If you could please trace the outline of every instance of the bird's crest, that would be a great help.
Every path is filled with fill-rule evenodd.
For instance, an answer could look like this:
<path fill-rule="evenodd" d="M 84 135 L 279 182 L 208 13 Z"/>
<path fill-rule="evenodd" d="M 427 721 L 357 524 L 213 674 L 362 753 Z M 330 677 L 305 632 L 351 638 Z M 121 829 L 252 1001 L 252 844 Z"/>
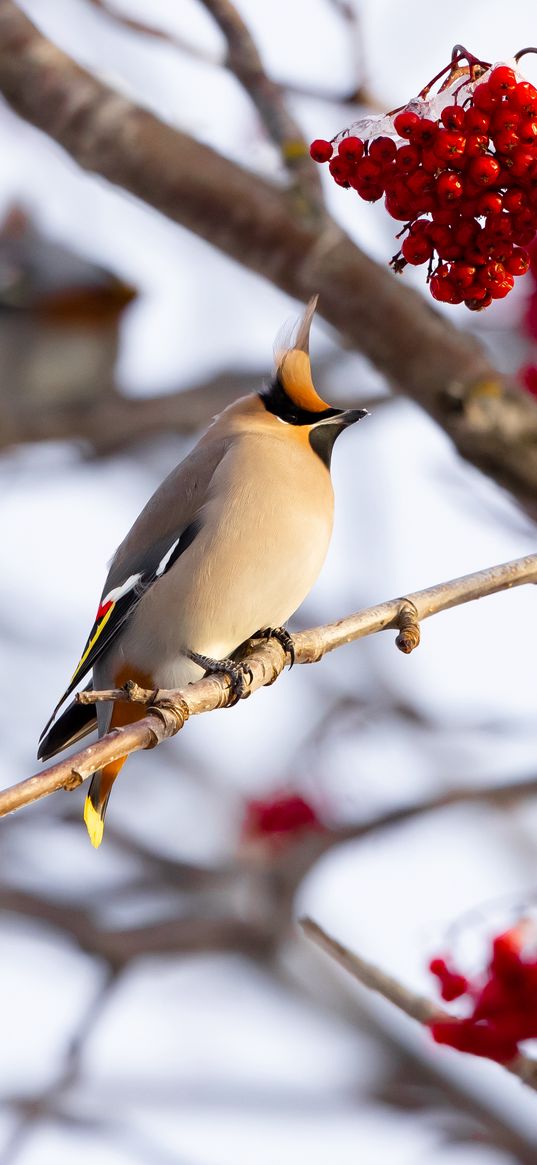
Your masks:
<path fill-rule="evenodd" d="M 318 296 L 314 296 L 309 302 L 301 319 L 292 325 L 286 324 L 277 336 L 275 347 L 275 357 L 278 381 L 286 395 L 299 409 L 310 413 L 323 412 L 329 407 L 319 396 L 313 384 L 309 354 L 309 338 L 312 319 L 318 302 Z"/>

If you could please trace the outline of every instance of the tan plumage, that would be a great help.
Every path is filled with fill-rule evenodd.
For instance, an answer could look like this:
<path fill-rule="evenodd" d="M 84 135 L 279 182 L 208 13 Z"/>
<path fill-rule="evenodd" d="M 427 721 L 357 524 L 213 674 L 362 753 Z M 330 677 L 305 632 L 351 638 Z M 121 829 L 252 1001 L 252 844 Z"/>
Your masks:
<path fill-rule="evenodd" d="M 316 580 L 327 551 L 332 530 L 333 494 L 329 469 L 330 450 L 337 433 L 365 413 L 332 409 L 321 400 L 313 386 L 307 349 L 310 324 L 316 301 L 309 303 L 293 346 L 279 352 L 276 378 L 269 388 L 238 400 L 217 417 L 190 455 L 173 471 L 149 501 L 115 555 L 106 581 L 96 624 L 70 689 L 92 665 L 94 687 L 107 688 L 141 676 L 146 687 L 180 687 L 199 678 L 204 670 L 188 656 L 192 652 L 218 661 L 226 658 L 257 631 L 282 626 L 299 606 Z M 122 761 L 95 774 L 86 804 L 86 821 L 93 843 L 99 845 L 109 792 Z M 66 710 L 68 737 L 61 732 L 62 717 L 44 738 L 39 755 L 47 758 L 72 739 L 73 711 Z M 125 720 L 125 706 L 97 704 L 99 734 Z M 129 707 L 129 716 L 144 713 Z"/>

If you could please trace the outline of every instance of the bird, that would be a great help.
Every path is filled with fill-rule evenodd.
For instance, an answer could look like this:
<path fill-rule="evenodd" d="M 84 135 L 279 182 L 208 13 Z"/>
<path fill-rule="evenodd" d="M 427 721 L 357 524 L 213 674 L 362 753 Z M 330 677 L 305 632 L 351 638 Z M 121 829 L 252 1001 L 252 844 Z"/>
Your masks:
<path fill-rule="evenodd" d="M 290 336 L 277 342 L 274 375 L 258 390 L 233 402 L 218 415 L 186 458 L 166 478 L 146 504 L 111 561 L 94 622 L 73 676 L 40 737 L 38 759 L 47 760 L 97 728 L 99 736 L 144 716 L 144 706 L 126 701 L 70 704 L 56 720 L 60 708 L 91 671 L 89 688 L 98 691 L 121 687 L 130 680 L 149 690 L 181 688 L 213 672 L 230 672 L 237 696 L 241 694 L 241 668 L 230 658 L 250 638 L 276 636 L 288 650 L 293 646 L 285 625 L 309 593 L 323 565 L 332 533 L 334 500 L 330 471 L 333 443 L 342 432 L 368 414 L 366 409 L 334 409 L 318 395 L 313 383 L 309 353 L 310 330 L 318 296 L 312 298 Z M 84 819 L 92 846 L 100 846 L 112 786 L 127 757 L 123 757 L 94 772 L 85 802 Z"/>

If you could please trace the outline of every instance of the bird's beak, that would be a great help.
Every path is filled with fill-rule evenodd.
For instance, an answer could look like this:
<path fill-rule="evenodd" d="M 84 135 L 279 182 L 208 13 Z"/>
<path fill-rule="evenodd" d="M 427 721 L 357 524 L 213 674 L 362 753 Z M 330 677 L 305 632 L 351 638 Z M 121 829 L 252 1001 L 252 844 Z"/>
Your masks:
<path fill-rule="evenodd" d="M 367 409 L 358 409 L 354 410 L 350 409 L 342 412 L 342 413 L 338 419 L 340 423 L 344 423 L 346 427 L 349 426 L 369 415 L 370 415 Z"/>
<path fill-rule="evenodd" d="M 367 409 L 358 409 L 354 410 L 350 409 L 336 412 L 332 416 L 324 418 L 315 424 L 316 429 L 324 426 L 335 425 L 339 429 L 345 428 L 370 415 Z"/>

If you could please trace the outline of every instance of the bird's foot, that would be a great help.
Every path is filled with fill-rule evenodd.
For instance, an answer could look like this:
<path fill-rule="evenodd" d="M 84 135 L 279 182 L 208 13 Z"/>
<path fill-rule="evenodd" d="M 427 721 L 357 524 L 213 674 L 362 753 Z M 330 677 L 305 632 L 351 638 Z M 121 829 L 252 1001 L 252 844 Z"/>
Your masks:
<path fill-rule="evenodd" d="M 206 675 L 212 675 L 223 674 L 229 677 L 233 697 L 228 706 L 233 706 L 241 699 L 249 695 L 248 686 L 253 678 L 253 672 L 246 662 L 238 662 L 232 659 L 215 660 L 199 653 L 190 651 L 186 653 L 190 659 L 204 669 Z"/>
<path fill-rule="evenodd" d="M 275 628 L 267 628 L 258 632 L 254 638 L 263 638 L 269 640 L 273 638 L 278 641 L 286 653 L 290 655 L 291 659 L 290 667 L 292 667 L 295 661 L 295 651 L 293 641 L 291 636 L 285 627 L 279 627 Z"/>

